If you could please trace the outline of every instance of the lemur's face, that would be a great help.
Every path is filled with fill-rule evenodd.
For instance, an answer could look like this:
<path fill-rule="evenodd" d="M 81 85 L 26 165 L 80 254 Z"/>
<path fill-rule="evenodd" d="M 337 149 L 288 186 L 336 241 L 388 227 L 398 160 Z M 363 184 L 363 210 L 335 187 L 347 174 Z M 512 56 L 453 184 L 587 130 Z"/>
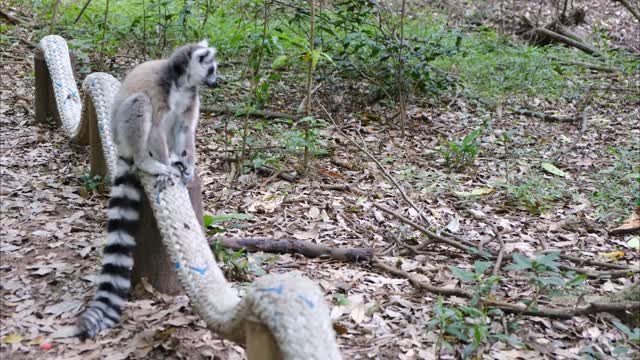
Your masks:
<path fill-rule="evenodd" d="M 208 47 L 208 42 L 205 39 L 197 44 L 198 48 L 192 53 L 189 65 L 189 77 L 193 85 L 198 85 L 203 84 L 209 87 L 213 87 L 217 85 L 217 72 L 216 49 L 212 47 Z"/>

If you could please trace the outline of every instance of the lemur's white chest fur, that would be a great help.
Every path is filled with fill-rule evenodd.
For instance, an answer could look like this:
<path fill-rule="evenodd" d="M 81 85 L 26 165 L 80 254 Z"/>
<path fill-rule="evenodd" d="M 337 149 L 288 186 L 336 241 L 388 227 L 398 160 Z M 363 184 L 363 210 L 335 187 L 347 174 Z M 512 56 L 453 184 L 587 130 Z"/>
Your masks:
<path fill-rule="evenodd" d="M 174 84 L 173 84 L 169 93 L 168 103 L 170 111 L 174 113 L 182 113 L 186 111 L 194 105 L 194 97 L 196 97 L 196 89 L 193 87 L 178 87 Z"/>

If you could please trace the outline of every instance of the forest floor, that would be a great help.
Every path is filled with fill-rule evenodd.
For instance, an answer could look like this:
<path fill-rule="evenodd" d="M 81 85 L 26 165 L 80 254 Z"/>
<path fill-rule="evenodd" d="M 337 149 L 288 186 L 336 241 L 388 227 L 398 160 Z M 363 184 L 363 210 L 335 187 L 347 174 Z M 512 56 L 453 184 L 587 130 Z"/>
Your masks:
<path fill-rule="evenodd" d="M 233 237 L 295 238 L 333 247 L 365 247 L 374 249 L 377 260 L 432 285 L 450 288 L 486 284 L 489 274 L 467 281 L 458 269 L 473 272 L 478 255 L 437 242 L 422 248 L 426 235 L 373 206 L 378 203 L 421 224 L 420 211 L 434 230 L 454 242 L 466 241 L 494 252 L 519 253 L 545 262 L 589 270 L 591 276 L 576 285 L 567 283 L 576 276 L 547 269 L 536 274 L 531 271 L 498 269 L 500 280 L 491 298 L 516 304 L 535 299 L 541 307 L 567 309 L 618 294 L 640 279 L 640 275 L 607 276 L 615 266 L 640 269 L 640 251 L 633 248 L 634 235 L 613 235 L 609 232 L 636 210 L 629 199 L 638 197 L 640 146 L 639 74 L 613 74 L 610 83 L 635 86 L 598 89 L 572 103 L 533 102 L 537 110 L 573 119 L 559 123 L 500 109 L 487 115 L 461 98 L 439 107 L 409 106 L 407 135 L 403 138 L 397 125 L 384 122 L 395 110 L 364 103 L 349 93 L 359 86 L 326 82 L 315 93 L 337 122 L 318 130 L 328 154 L 315 157 L 309 174 L 299 177 L 299 155 L 290 155 L 282 171 L 296 175 L 295 182 L 250 171 L 238 175 L 230 148 L 237 152 L 243 118 L 203 113 L 197 135 L 205 211 L 210 214 L 252 213 L 249 220 L 230 220 L 216 224 L 214 230 Z M 22 42 L 3 48 L 0 129 L 0 278 L 0 355 L 3 359 L 44 358 L 74 359 L 189 358 L 243 359 L 245 350 L 212 334 L 193 312 L 186 296 L 165 296 L 148 287 L 138 288 L 126 309 L 123 324 L 90 342 L 54 337 L 55 331 L 72 323 L 94 292 L 91 280 L 98 267 L 105 233 L 107 194 L 96 191 L 79 181 L 89 170 L 89 149 L 71 144 L 58 127 L 34 126 L 32 48 Z M 415 286 L 409 281 L 374 266 L 291 255 L 250 254 L 235 260 L 246 273 L 237 285 L 261 273 L 299 271 L 320 284 L 331 310 L 341 349 L 346 359 L 434 359 L 438 340 L 447 340 L 460 352 L 462 341 L 429 326 L 440 297 Z M 486 317 L 465 308 L 471 300 L 445 295 L 443 305 L 459 314 L 445 321 L 465 331 L 474 326 L 485 329 L 479 355 L 488 359 L 581 358 L 592 356 L 638 357 L 640 346 L 621 330 L 616 317 L 606 312 L 563 319 L 502 313 Z M 462 169 L 453 169 L 443 161 L 441 138 L 458 139 L 482 127 L 478 140 L 479 157 Z M 251 123 L 265 125 L 255 133 L 267 147 L 283 147 L 268 140 L 292 126 L 284 121 L 250 119 Z M 293 89 L 275 96 L 273 110 L 294 109 L 302 98 L 301 92 Z M 367 150 L 399 184 L 419 210 L 412 208 L 377 164 L 342 135 L 342 131 Z M 558 250 L 582 261 L 540 259 L 540 252 Z M 214 90 L 217 99 L 231 104 L 237 95 L 224 88 Z M 30 30 L 22 28 L 12 35 L 29 39 Z M 461 353 L 443 349 L 442 358 L 454 358 Z M 316 117 L 330 120 L 318 107 Z M 543 163 L 553 163 L 557 168 L 543 168 Z M 221 71 L 231 73 L 237 69 L 229 66 Z"/>

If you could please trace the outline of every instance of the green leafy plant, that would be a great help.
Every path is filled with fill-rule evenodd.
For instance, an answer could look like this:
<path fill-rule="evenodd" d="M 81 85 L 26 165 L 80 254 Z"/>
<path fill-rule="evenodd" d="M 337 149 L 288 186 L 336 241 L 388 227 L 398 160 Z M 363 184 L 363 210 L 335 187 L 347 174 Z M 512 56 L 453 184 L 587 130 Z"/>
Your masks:
<path fill-rule="evenodd" d="M 308 134 L 305 134 L 305 129 L 294 128 L 284 131 L 279 138 L 278 141 L 283 144 L 287 151 L 292 154 L 298 154 L 303 152 L 306 147 L 312 156 L 319 156 L 327 153 L 325 142 L 320 139 L 319 129 L 325 126 L 326 124 L 313 117 L 305 117 L 299 120 L 299 124 L 305 124 L 309 126 Z"/>
<path fill-rule="evenodd" d="M 512 264 L 506 266 L 504 270 L 525 271 L 530 271 L 529 279 L 529 283 L 533 285 L 536 291 L 533 299 L 523 301 L 529 306 L 536 307 L 540 297 L 548 295 L 550 296 L 563 295 L 572 290 L 578 289 L 586 280 L 587 276 L 583 274 L 576 274 L 572 272 L 568 272 L 565 277 L 560 271 L 557 261 L 560 256 L 560 252 L 549 252 L 551 253 L 537 255 L 534 260 L 515 252 L 512 257 L 513 261 Z"/>
<path fill-rule="evenodd" d="M 436 353 L 439 357 L 442 347 L 453 353 L 454 349 L 452 342 L 461 342 L 465 345 L 460 356 L 465 359 L 472 357 L 478 350 L 481 344 L 487 341 L 504 341 L 516 347 L 523 346 L 520 340 L 512 336 L 504 334 L 497 334 L 491 333 L 490 325 L 491 321 L 489 315 L 499 315 L 502 311 L 494 309 L 486 312 L 476 308 L 467 306 L 449 307 L 443 305 L 442 296 L 434 308 L 434 317 L 427 322 L 426 327 L 427 331 L 432 331 L 439 329 L 436 347 Z"/>
<path fill-rule="evenodd" d="M 484 261 L 476 261 L 474 264 L 474 272 L 467 271 L 455 266 L 451 266 L 450 269 L 453 275 L 457 278 L 466 283 L 471 283 L 471 287 L 474 295 L 472 299 L 471 304 L 475 306 L 479 304 L 479 300 L 483 297 L 489 294 L 493 286 L 500 281 L 500 277 L 494 276 L 485 277 L 485 273 L 493 264 L 492 262 Z"/>
<path fill-rule="evenodd" d="M 505 184 L 507 191 L 507 200 L 512 204 L 535 215 L 539 215 L 554 207 L 555 202 L 561 199 L 566 195 L 566 191 L 564 187 L 561 179 L 557 178 L 551 179 L 547 179 L 540 176 L 534 176 L 527 179 L 514 179 L 509 184 Z"/>
<path fill-rule="evenodd" d="M 441 146 L 439 150 L 447 165 L 456 169 L 461 169 L 472 164 L 475 160 L 479 152 L 479 147 L 477 142 L 478 138 L 483 132 L 483 127 L 479 127 L 465 136 L 461 141 L 452 141 L 442 138 L 440 139 Z"/>
<path fill-rule="evenodd" d="M 105 185 L 109 183 L 109 179 L 98 175 L 93 176 L 93 177 L 88 174 L 84 174 L 78 178 L 79 182 L 82 187 L 86 192 L 91 193 L 95 191 L 103 192 Z"/>
<path fill-rule="evenodd" d="M 595 214 L 598 221 L 605 222 L 616 222 L 626 217 L 633 208 L 640 206 L 640 170 L 640 152 L 636 149 L 617 148 L 611 147 L 607 151 L 616 157 L 611 165 L 599 171 L 591 176 L 597 183 L 596 190 L 591 195 L 591 199 L 596 209 Z"/>
<path fill-rule="evenodd" d="M 244 249 L 242 249 L 235 251 L 228 248 L 223 245 L 218 241 L 214 241 L 211 247 L 213 253 L 217 260 L 223 264 L 226 269 L 225 270 L 226 275 L 230 276 L 235 279 L 244 279 L 249 271 L 249 263 L 247 259 L 247 255 Z"/>
<path fill-rule="evenodd" d="M 221 244 L 219 241 L 214 241 L 211 248 L 217 260 L 221 262 L 227 269 L 228 275 L 238 279 L 244 279 L 249 270 L 249 263 L 247 260 L 245 251 L 243 249 L 236 251 L 230 249 Z M 213 215 L 205 214 L 203 219 L 205 230 L 206 228 L 209 235 L 214 234 L 225 232 L 225 229 L 215 225 L 232 220 L 249 220 L 254 218 L 252 214 L 233 213 L 231 214 L 225 214 Z"/>
<path fill-rule="evenodd" d="M 228 221 L 233 220 L 250 220 L 254 218 L 254 216 L 250 214 L 236 213 L 226 214 L 213 215 L 205 214 L 203 218 L 204 226 L 208 231 L 210 235 L 223 232 L 225 231 L 224 228 L 216 227 L 217 224 Z"/>
<path fill-rule="evenodd" d="M 640 344 L 640 328 L 634 328 L 633 330 L 629 328 L 629 327 L 622 323 L 617 320 L 613 320 L 612 322 L 615 327 L 621 332 L 625 335 L 626 335 L 629 341 L 636 344 Z"/>

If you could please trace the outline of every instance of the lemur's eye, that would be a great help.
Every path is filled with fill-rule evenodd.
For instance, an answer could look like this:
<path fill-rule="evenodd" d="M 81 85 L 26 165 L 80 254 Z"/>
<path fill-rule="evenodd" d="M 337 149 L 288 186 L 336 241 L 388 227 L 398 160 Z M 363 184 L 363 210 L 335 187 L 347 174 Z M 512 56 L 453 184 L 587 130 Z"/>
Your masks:
<path fill-rule="evenodd" d="M 151 151 L 149 151 L 149 156 L 153 157 L 153 155 Z"/>
<path fill-rule="evenodd" d="M 209 76 L 213 74 L 215 70 L 215 66 L 214 68 L 213 66 L 209 68 L 207 72 L 207 76 Z"/>
<path fill-rule="evenodd" d="M 185 150 L 184 149 L 181 155 L 184 157 L 187 156 L 187 151 Z"/>
<path fill-rule="evenodd" d="M 209 50 L 207 50 L 204 54 L 199 56 L 199 62 L 202 63 L 205 59 L 206 58 L 209 56 Z"/>

